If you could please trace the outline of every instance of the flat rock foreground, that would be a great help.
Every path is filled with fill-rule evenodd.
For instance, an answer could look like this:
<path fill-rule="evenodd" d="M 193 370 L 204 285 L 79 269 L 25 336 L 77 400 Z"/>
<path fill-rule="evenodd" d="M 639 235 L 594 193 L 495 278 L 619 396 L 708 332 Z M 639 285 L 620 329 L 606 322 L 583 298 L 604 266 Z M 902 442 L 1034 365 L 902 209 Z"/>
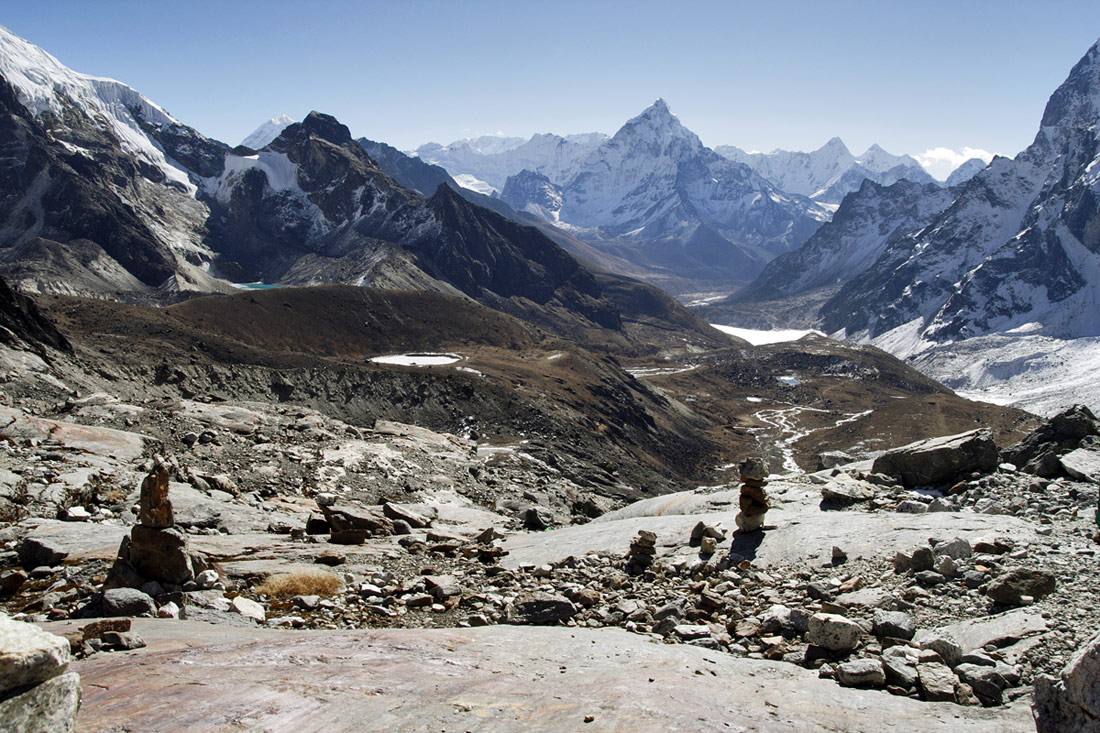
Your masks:
<path fill-rule="evenodd" d="M 282 631 L 242 628 L 176 620 L 135 619 L 133 627 L 149 645 L 140 651 L 93 656 L 72 665 L 84 684 L 78 731 L 255 730 L 386 730 L 390 731 L 585 730 L 664 731 L 670 730 L 907 731 L 1034 731 L 1027 702 L 989 709 L 918 701 L 873 691 L 844 688 L 791 664 L 740 658 L 688 645 L 670 645 L 616 629 L 499 626 L 474 629 L 384 629 L 368 631 Z M 65 631 L 69 624 L 48 624 L 52 631 Z"/>

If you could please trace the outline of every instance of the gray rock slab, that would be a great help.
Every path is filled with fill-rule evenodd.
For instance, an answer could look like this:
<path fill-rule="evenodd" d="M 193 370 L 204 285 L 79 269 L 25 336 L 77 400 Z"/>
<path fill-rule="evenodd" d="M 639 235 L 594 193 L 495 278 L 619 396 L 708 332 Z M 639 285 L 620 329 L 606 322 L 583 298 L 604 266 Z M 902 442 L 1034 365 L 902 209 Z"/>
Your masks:
<path fill-rule="evenodd" d="M 947 632 L 958 642 L 964 653 L 981 648 L 990 643 L 1000 646 L 1010 643 L 1012 639 L 1022 639 L 1041 634 L 1049 630 L 1048 624 L 1040 614 L 1022 608 L 987 617 L 971 619 L 943 627 L 942 630 Z M 918 644 L 922 639 L 924 634 L 918 633 L 917 638 Z"/>
<path fill-rule="evenodd" d="M 1078 448 L 1060 457 L 1061 465 L 1070 476 L 1077 479 L 1094 483 L 1100 483 L 1100 451 Z"/>
<path fill-rule="evenodd" d="M 70 522 L 40 518 L 28 518 L 19 523 L 18 528 L 30 537 L 47 539 L 61 547 L 70 554 L 68 560 L 112 559 L 116 556 L 123 537 L 129 533 L 129 527 L 114 523 Z"/>
<path fill-rule="evenodd" d="M 797 560 L 828 559 L 833 545 L 842 545 L 850 557 L 893 557 L 897 551 L 909 552 L 916 546 L 926 545 L 929 536 L 962 537 L 972 542 L 979 538 L 1007 534 L 1021 541 L 1034 541 L 1036 537 L 1033 525 L 1018 518 L 1005 515 L 983 515 L 966 512 L 941 512 L 916 515 L 889 512 L 823 511 L 815 503 L 795 502 L 769 510 L 764 531 L 748 534 L 734 534 L 732 540 L 719 544 L 719 553 L 732 549 L 759 565 L 773 565 Z M 642 507 L 628 507 L 611 519 L 530 534 L 518 534 L 505 540 L 503 547 L 511 553 L 501 561 L 505 566 L 516 567 L 525 561 L 539 565 L 592 551 L 605 551 L 625 556 L 631 540 L 642 528 L 657 533 L 658 556 L 686 545 L 692 529 L 700 519 L 714 525 L 735 526 L 736 507 L 726 511 L 695 514 L 667 514 L 668 509 L 702 505 L 680 495 L 668 504 L 646 499 Z"/>
<path fill-rule="evenodd" d="M 1040 614 L 1022 609 L 1017 609 L 981 619 L 972 619 L 943 627 L 938 631 L 943 631 L 955 638 L 964 653 L 992 644 L 1002 646 L 1012 643 L 1012 639 L 1028 638 L 1045 633 L 1049 630 L 1046 622 Z M 916 642 L 921 643 L 928 632 L 919 632 L 916 636 Z"/>
<path fill-rule="evenodd" d="M 0 407 L 0 437 L 16 439 L 36 438 L 41 439 L 51 438 L 58 441 L 63 447 L 84 452 L 92 455 L 124 462 L 132 462 L 142 457 L 148 437 L 140 434 L 103 427 L 90 426 L 33 417 L 13 408 Z"/>
<path fill-rule="evenodd" d="M 81 698 L 81 681 L 77 673 L 67 673 L 53 678 L 6 699 L 0 701 L 0 729 L 14 733 L 35 733 L 39 732 L 64 733 L 74 730 Z"/>
<path fill-rule="evenodd" d="M 338 631 L 326 632 L 235 628 L 168 620 L 139 620 L 134 627 L 148 643 L 139 666 L 121 656 L 95 655 L 74 664 L 86 685 L 80 725 L 87 730 L 133 729 L 142 731 L 243 729 L 262 730 L 360 730 L 597 731 L 739 730 L 860 731 L 1026 731 L 1035 728 L 1026 703 L 991 710 L 926 703 L 873 691 L 843 688 L 795 665 L 734 657 L 694 646 L 662 644 L 621 630 L 502 626 L 468 629 Z"/>

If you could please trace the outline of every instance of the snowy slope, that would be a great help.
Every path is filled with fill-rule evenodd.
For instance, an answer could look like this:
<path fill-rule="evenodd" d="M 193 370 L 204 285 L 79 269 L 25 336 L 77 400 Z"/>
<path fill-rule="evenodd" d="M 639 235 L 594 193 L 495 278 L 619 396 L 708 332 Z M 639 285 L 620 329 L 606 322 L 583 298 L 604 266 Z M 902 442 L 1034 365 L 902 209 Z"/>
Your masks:
<path fill-rule="evenodd" d="M 948 187 L 952 187 L 960 185 L 968 181 L 984 169 L 987 165 L 986 161 L 980 158 L 970 158 L 963 163 L 950 174 L 944 183 Z"/>
<path fill-rule="evenodd" d="M 193 193 L 195 189 L 182 165 L 168 157 L 157 143 L 143 131 L 134 115 L 135 108 L 144 119 L 154 124 L 174 125 L 179 123 L 159 106 L 130 87 L 117 81 L 78 73 L 66 67 L 48 53 L 0 26 L 0 72 L 17 91 L 19 101 L 37 118 L 47 111 L 62 118 L 67 100 L 71 101 L 92 117 L 99 116 L 110 128 L 125 151 L 161 170 L 167 178 Z"/>
<path fill-rule="evenodd" d="M 934 184 L 917 184 L 904 179 L 887 188 L 866 179 L 857 194 L 846 197 L 829 222 L 825 224 L 799 249 L 782 255 L 771 261 L 756 280 L 736 295 L 732 302 L 746 302 L 759 299 L 771 299 L 798 294 L 852 279 L 880 257 L 893 237 L 903 237 L 949 205 L 953 199 L 949 191 Z"/>
<path fill-rule="evenodd" d="M 502 190 L 508 178 L 524 170 L 531 170 L 547 176 L 552 182 L 559 183 L 570 174 L 577 162 L 606 139 L 600 132 L 565 136 L 549 134 L 536 134 L 526 141 L 515 138 L 484 137 L 454 142 L 446 146 L 430 143 L 419 147 L 414 153 L 428 163 L 442 166 L 457 180 L 462 176 L 468 176 L 471 183 L 469 187 L 484 193 L 484 188 L 479 184 L 472 184 L 474 180 L 487 184 L 494 191 Z"/>
<path fill-rule="evenodd" d="M 820 325 L 829 332 L 871 342 L 928 369 L 931 374 L 959 388 L 1004 395 L 1043 411 L 1080 396 L 1095 368 L 1100 319 L 1100 41 L 1089 50 L 1049 100 L 1035 142 L 1013 159 L 997 158 L 953 192 L 952 202 L 902 236 L 893 236 L 876 262 L 845 284 L 821 310 Z M 1094 389 L 1090 404 L 1100 402 Z"/>
<path fill-rule="evenodd" d="M 240 145 L 259 151 L 273 140 L 288 126 L 295 121 L 289 116 L 284 114 L 268 120 L 241 141 Z"/>

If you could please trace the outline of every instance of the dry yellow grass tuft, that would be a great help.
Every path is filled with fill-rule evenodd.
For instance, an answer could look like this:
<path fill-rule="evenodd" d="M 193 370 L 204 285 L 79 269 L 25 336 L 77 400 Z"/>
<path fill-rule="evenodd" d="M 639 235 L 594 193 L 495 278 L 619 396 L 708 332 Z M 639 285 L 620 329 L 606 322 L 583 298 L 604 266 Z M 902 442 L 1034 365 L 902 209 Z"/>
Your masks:
<path fill-rule="evenodd" d="M 269 576 L 259 585 L 254 588 L 254 593 L 267 595 L 273 597 L 289 597 L 299 595 L 307 595 L 330 596 L 337 592 L 343 584 L 341 578 L 332 572 L 319 569 L 302 569 L 284 573 L 280 573 Z"/>

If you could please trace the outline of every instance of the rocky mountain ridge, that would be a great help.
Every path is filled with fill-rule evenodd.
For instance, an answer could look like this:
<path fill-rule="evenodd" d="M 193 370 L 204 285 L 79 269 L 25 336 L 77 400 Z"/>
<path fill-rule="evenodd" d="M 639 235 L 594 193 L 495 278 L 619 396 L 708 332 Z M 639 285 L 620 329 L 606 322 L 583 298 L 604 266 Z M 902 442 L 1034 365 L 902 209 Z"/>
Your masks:
<path fill-rule="evenodd" d="M 0 29 L 3 84 L 0 145 L 7 147 L 4 206 L 0 220 L 7 247 L 0 254 L 0 269 L 19 289 L 41 292 L 67 292 L 125 299 L 170 300 L 194 292 L 230 291 L 234 282 L 301 283 L 345 282 L 462 293 L 562 332 L 619 328 L 620 316 L 588 272 L 545 236 L 484 211 L 447 191 L 428 191 L 429 201 L 391 180 L 335 119 L 315 112 L 300 123 L 268 125 L 262 149 L 230 148 L 180 123 L 128 86 L 75 73 L 35 46 Z"/>

